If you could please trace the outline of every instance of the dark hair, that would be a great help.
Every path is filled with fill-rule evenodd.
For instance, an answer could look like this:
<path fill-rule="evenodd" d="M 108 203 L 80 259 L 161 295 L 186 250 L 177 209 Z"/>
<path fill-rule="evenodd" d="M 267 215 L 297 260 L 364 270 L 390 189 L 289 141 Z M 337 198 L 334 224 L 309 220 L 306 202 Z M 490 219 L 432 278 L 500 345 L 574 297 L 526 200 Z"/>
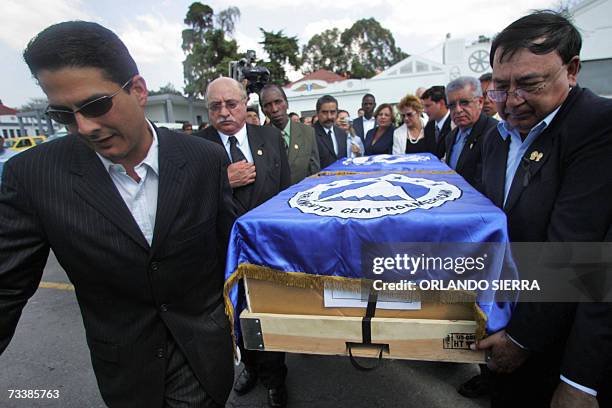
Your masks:
<path fill-rule="evenodd" d="M 340 111 L 339 109 L 337 113 L 339 114 L 342 113 L 345 113 L 350 116 L 349 112 L 345 110 L 341 109 Z"/>
<path fill-rule="evenodd" d="M 316 105 L 316 112 L 318 113 L 320 110 L 322 104 L 329 103 L 335 103 L 337 109 L 338 105 L 338 101 L 333 96 L 329 95 L 324 95 L 317 100 Z"/>
<path fill-rule="evenodd" d="M 442 100 L 446 103 L 446 99 L 445 86 L 433 86 L 428 89 L 421 95 L 421 99 L 430 99 L 435 102 L 438 102 Z"/>
<path fill-rule="evenodd" d="M 480 83 L 481 82 L 485 81 L 486 82 L 491 82 L 492 80 L 492 73 L 489 72 L 489 73 L 482 74 L 479 78 Z"/>
<path fill-rule="evenodd" d="M 258 109 L 252 106 L 248 106 L 246 111 L 249 112 L 253 112 L 259 114 Z"/>
<path fill-rule="evenodd" d="M 299 118 L 299 115 L 297 113 L 293 112 L 292 112 L 288 114 L 288 118 L 289 117 L 295 116 Z"/>
<path fill-rule="evenodd" d="M 538 55 L 547 54 L 555 50 L 566 65 L 572 58 L 580 54 L 582 42 L 581 35 L 564 14 L 548 10 L 538 10 L 513 22 L 495 37 L 491 46 L 490 57 L 490 63 L 493 67 L 496 49 L 502 46 L 502 51 L 499 60 L 503 61 L 504 57 L 510 58 L 520 49 L 527 49 L 531 52 Z"/>
<path fill-rule="evenodd" d="M 57 70 L 68 67 L 84 68 L 89 67 L 98 68 L 102 70 L 106 78 L 118 84 L 122 85 L 139 72 L 135 62 L 124 44 L 115 33 L 96 23 L 80 21 L 68 21 L 49 26 L 33 38 L 28 44 L 23 54 L 24 59 L 34 77 L 38 75 L 41 70 Z"/>
<path fill-rule="evenodd" d="M 374 113 L 374 114 L 375 119 L 380 113 L 383 109 L 389 109 L 391 113 L 391 120 L 393 126 L 395 123 L 395 119 L 394 115 L 395 113 L 392 105 L 388 103 L 383 103 L 377 107 Z"/>
<path fill-rule="evenodd" d="M 374 99 L 375 102 L 375 98 L 373 94 L 368 93 L 366 94 L 362 97 L 362 103 L 364 99 L 365 101 L 365 98 L 370 97 Z"/>
<path fill-rule="evenodd" d="M 261 95 L 262 96 L 264 92 L 271 90 L 277 90 L 282 95 L 283 99 L 287 102 L 287 97 L 282 87 L 277 84 L 272 83 L 268 83 L 263 87 L 259 93 L 259 103 L 262 108 L 263 108 Z"/>
<path fill-rule="evenodd" d="M 192 128 L 192 124 L 189 122 L 184 122 L 182 125 L 182 130 L 186 130 L 188 128 Z"/>

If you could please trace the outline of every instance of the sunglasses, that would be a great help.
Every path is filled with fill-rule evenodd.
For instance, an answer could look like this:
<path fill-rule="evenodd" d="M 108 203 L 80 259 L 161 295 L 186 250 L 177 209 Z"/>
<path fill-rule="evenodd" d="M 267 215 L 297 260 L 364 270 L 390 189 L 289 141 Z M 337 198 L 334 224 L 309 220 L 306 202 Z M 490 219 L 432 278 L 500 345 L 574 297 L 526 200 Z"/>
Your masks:
<path fill-rule="evenodd" d="M 45 112 L 49 118 L 63 125 L 70 125 L 76 122 L 75 114 L 79 113 L 84 116 L 90 118 L 99 117 L 109 112 L 113 105 L 112 98 L 117 95 L 129 85 L 133 81 L 130 79 L 118 90 L 113 94 L 100 97 L 86 103 L 74 111 L 65 107 L 55 107 L 49 106 Z"/>

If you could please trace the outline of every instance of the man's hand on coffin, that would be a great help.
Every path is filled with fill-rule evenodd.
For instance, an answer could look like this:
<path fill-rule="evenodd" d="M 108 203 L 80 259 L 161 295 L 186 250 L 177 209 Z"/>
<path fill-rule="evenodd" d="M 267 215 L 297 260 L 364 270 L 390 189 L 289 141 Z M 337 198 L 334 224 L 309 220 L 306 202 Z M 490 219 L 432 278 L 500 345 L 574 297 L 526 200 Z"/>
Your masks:
<path fill-rule="evenodd" d="M 493 371 L 499 373 L 509 373 L 515 370 L 522 365 L 529 355 L 529 351 L 523 349 L 510 339 L 503 329 L 502 330 L 472 345 L 472 349 L 477 350 L 488 350 L 490 354 L 487 359 L 487 366 Z"/>
<path fill-rule="evenodd" d="M 562 381 L 561 381 L 557 387 L 551 403 L 551 408 L 598 408 L 599 406 L 597 399 L 593 396 L 574 387 Z"/>
<path fill-rule="evenodd" d="M 235 188 L 243 186 L 250 184 L 254 182 L 256 177 L 256 170 L 254 164 L 243 160 L 239 162 L 233 163 L 228 166 L 228 177 L 231 187 Z"/>

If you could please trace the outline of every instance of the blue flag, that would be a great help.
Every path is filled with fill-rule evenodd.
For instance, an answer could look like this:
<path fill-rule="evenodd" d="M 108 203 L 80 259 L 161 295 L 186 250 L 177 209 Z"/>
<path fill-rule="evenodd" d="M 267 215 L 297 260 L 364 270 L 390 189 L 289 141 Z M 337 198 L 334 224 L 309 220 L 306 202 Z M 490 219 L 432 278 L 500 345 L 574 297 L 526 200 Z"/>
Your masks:
<path fill-rule="evenodd" d="M 225 279 L 230 280 L 240 264 L 258 265 L 278 271 L 359 279 L 370 278 L 364 270 L 364 248 L 371 245 L 406 243 L 507 243 L 508 239 L 505 214 L 445 164 L 431 154 L 393 156 L 383 155 L 341 160 L 328 167 L 317 176 L 310 177 L 291 187 L 239 218 L 234 225 L 230 240 Z M 510 305 L 492 302 L 480 302 L 480 307 L 487 316 L 487 331 L 492 332 L 504 328 L 510 317 Z M 422 274 L 424 278 L 450 279 L 455 272 L 435 268 Z M 242 306 L 235 287 L 228 294 L 236 311 L 234 315 L 236 323 Z M 491 270 L 502 272 L 503 252 L 489 255 L 489 263 L 500 266 Z M 491 280 L 498 276 L 486 276 Z"/>

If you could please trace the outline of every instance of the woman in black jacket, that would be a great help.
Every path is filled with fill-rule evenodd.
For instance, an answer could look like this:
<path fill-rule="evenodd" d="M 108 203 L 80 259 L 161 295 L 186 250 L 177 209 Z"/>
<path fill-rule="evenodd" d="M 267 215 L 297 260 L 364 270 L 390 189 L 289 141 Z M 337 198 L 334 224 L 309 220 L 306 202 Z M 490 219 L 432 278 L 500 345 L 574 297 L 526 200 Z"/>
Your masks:
<path fill-rule="evenodd" d="M 389 104 L 384 103 L 377 107 L 375 114 L 376 122 L 377 126 L 369 131 L 366 135 L 364 144 L 365 150 L 365 155 L 387 154 L 391 154 L 393 142 L 393 136 L 395 128 L 394 123 L 394 116 L 393 107 Z"/>

